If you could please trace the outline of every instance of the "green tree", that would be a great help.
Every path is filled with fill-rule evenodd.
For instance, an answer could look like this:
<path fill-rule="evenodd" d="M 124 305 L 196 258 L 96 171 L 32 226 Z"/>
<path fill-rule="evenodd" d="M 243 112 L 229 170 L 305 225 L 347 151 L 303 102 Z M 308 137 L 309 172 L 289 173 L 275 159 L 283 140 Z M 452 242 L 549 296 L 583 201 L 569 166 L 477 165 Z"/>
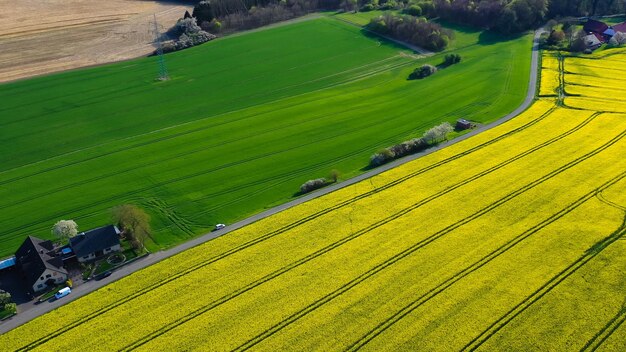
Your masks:
<path fill-rule="evenodd" d="M 209 1 L 202 1 L 197 4 L 194 7 L 192 16 L 197 19 L 197 23 L 209 22 L 213 20 L 215 17 Z"/>
<path fill-rule="evenodd" d="M 146 238 L 150 236 L 151 229 L 150 226 L 150 217 L 143 209 L 131 204 L 123 204 L 112 209 L 112 215 L 113 219 L 123 231 L 125 236 L 131 243 L 135 249 L 140 249 L 144 248 Z"/>

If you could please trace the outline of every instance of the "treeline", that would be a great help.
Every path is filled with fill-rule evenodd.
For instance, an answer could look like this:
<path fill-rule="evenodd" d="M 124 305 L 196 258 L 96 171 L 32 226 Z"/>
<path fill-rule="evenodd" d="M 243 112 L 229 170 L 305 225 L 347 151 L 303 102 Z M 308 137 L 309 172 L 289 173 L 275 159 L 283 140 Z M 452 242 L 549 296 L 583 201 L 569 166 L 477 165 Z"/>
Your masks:
<path fill-rule="evenodd" d="M 622 0 L 550 0 L 548 7 L 548 16 L 552 18 L 556 17 L 573 16 L 579 17 L 582 16 L 596 16 L 603 15 L 620 14 L 626 12 L 626 1 Z"/>
<path fill-rule="evenodd" d="M 434 0 L 433 3 L 437 16 L 447 21 L 467 25 L 494 30 L 502 33 L 509 34 L 537 27 L 543 22 L 548 10 L 548 0 L 483 0 L 479 1 L 465 0 Z"/>
<path fill-rule="evenodd" d="M 212 0 L 210 1 L 202 1 L 195 5 L 192 16 L 196 19 L 197 23 L 205 30 L 233 31 L 238 30 L 251 29 L 286 20 L 305 15 L 312 12 L 329 9 L 338 9 L 342 2 L 338 0 L 282 0 L 278 1 L 272 0 Z"/>
<path fill-rule="evenodd" d="M 390 13 L 384 13 L 384 14 L 371 20 L 367 27 L 369 30 L 398 39 L 423 48 L 433 51 L 440 51 L 446 48 L 450 40 L 454 38 L 454 31 L 444 28 L 436 23 L 430 22 L 424 18 L 407 15 L 398 15 Z"/>
<path fill-rule="evenodd" d="M 569 16 L 589 16 L 622 13 L 626 11 L 626 1 L 622 0 L 433 0 L 416 3 L 427 17 L 438 17 L 450 22 L 489 29 L 506 34 L 514 33 L 536 28 L 549 18 L 553 18 Z"/>
<path fill-rule="evenodd" d="M 232 31 L 254 28 L 297 17 L 320 10 L 368 11 L 377 9 L 388 10 L 400 10 L 405 16 L 388 14 L 369 23 L 370 29 L 434 51 L 443 50 L 451 38 L 452 32 L 444 30 L 438 25 L 427 21 L 431 18 L 439 18 L 449 22 L 487 29 L 506 34 L 510 34 L 536 28 L 550 18 L 569 16 L 587 16 L 620 13 L 626 12 L 626 0 L 210 0 L 197 3 L 193 11 L 193 16 L 202 30 L 215 34 L 220 31 Z"/>

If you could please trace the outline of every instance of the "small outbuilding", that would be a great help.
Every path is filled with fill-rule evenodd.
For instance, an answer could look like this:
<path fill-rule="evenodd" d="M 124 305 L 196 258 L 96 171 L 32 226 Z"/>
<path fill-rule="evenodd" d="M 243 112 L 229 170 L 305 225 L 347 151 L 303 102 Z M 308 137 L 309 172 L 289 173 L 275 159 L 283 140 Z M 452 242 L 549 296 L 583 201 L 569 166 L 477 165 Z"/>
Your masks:
<path fill-rule="evenodd" d="M 604 36 L 609 38 L 615 35 L 616 32 L 615 31 L 613 28 L 609 28 L 602 33 Z"/>
<path fill-rule="evenodd" d="M 472 127 L 472 125 L 470 121 L 464 119 L 460 119 L 456 121 L 455 129 L 460 130 L 464 130 L 471 129 Z"/>
<path fill-rule="evenodd" d="M 70 245 L 79 262 L 86 262 L 116 251 L 120 251 L 121 247 L 120 242 L 120 231 L 115 225 L 108 225 L 78 234 L 70 239 Z"/>

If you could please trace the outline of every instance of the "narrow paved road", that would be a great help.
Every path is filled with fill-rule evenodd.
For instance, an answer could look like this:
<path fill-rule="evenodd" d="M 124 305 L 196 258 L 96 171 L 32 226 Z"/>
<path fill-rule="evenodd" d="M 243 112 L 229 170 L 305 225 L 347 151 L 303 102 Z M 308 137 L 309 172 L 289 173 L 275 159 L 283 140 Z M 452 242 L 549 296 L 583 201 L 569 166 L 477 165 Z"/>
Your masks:
<path fill-rule="evenodd" d="M 471 132 L 453 140 L 422 152 L 395 161 L 348 180 L 330 186 L 284 204 L 277 206 L 228 226 L 224 229 L 206 234 L 173 248 L 152 254 L 142 259 L 132 263 L 114 272 L 110 277 L 100 281 L 90 281 L 74 289 L 70 295 L 60 300 L 49 303 L 47 302 L 37 305 L 31 303 L 20 306 L 20 313 L 0 324 L 0 334 L 4 333 L 37 317 L 104 286 L 127 275 L 198 245 L 272 215 L 300 204 L 371 177 L 403 164 L 434 152 L 438 150 L 471 137 L 483 131 L 499 125 L 515 117 L 527 109 L 533 102 L 536 94 L 538 73 L 539 43 L 539 37 L 544 30 L 537 30 L 535 34 L 532 50 L 531 66 L 528 89 L 525 100 L 517 109 L 498 120 L 490 124 L 479 127 Z"/>

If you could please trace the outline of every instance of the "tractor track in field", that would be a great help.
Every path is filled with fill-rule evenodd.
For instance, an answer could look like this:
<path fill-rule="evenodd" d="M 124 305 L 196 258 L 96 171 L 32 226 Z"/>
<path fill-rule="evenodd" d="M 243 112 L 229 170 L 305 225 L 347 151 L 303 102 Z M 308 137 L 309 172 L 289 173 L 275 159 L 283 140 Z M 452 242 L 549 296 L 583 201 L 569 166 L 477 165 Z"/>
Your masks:
<path fill-rule="evenodd" d="M 144 344 L 150 340 L 209 311 L 214 308 L 279 276 L 372 231 L 389 223 L 453 191 L 518 160 L 563 138 L 579 130 L 593 120 L 598 114 L 594 114 L 573 129 L 565 133 L 482 172 L 455 184 L 389 216 L 322 248 L 247 285 L 195 311 L 191 314 L 178 319 L 137 341 L 123 348 L 123 350 L 131 350 Z M 332 299 L 400 260 L 458 228 L 484 215 L 503 204 L 538 185 L 589 158 L 610 146 L 626 135 L 626 131 L 595 150 L 584 155 L 529 184 L 511 193 L 473 214 L 447 227 L 424 239 L 360 276 L 351 281 L 349 288 L 343 286 L 338 290 L 339 294 L 328 296 Z M 248 347 L 251 347 L 276 331 L 266 336 L 256 338 Z M 306 314 L 296 314 L 297 320 Z M 323 300 L 316 308 L 327 302 Z M 281 329 L 288 324 L 280 324 Z M 310 305 L 307 310 L 312 309 Z"/>
<path fill-rule="evenodd" d="M 352 204 L 359 200 L 370 196 L 401 184 L 417 176 L 477 151 L 524 130 L 532 126 L 546 118 L 555 109 L 553 108 L 540 116 L 519 127 L 486 142 L 438 162 L 418 170 L 410 174 L 367 192 L 329 207 L 291 223 L 257 238 L 251 240 L 211 258 L 194 265 L 172 276 L 150 285 L 140 291 L 136 292 L 122 300 L 106 306 L 78 320 L 71 324 L 66 325 L 53 334 L 37 340 L 25 346 L 22 350 L 28 350 L 48 341 L 53 338 L 62 334 L 94 318 L 103 313 L 139 297 L 152 290 L 188 274 L 243 250 L 257 244 L 279 235 L 322 216 Z"/>
<path fill-rule="evenodd" d="M 156 253 L 152 258 L 122 270 L 124 276 L 142 268 L 214 238 L 228 233 L 246 225 L 312 199 L 326 194 L 340 188 L 349 186 L 400 165 L 441 149 L 443 145 L 436 148 L 394 161 L 384 166 L 351 179 L 335 186 L 329 187 L 298 199 L 294 201 L 277 206 L 267 211 L 255 215 L 230 226 L 219 234 L 207 234 L 164 252 Z M 529 83 L 526 97 L 523 103 L 515 110 L 494 122 L 456 139 L 451 143 L 458 143 L 479 133 L 484 130 L 498 126 L 510 120 L 524 112 L 534 102 L 537 85 L 538 69 L 539 37 L 543 30 L 537 30 L 535 34 L 533 45 Z M 546 118 L 555 108 L 555 107 L 523 125 L 479 145 L 423 168 L 407 176 L 389 183 L 368 193 L 372 194 L 401 183 L 408 179 L 460 158 L 506 138 L 533 125 Z M 364 195 L 345 201 L 306 217 L 251 241 L 247 242 L 222 254 L 226 256 L 255 244 L 306 222 L 310 221 L 314 218 L 331 212 L 333 208 L 340 208 L 367 196 Z M 39 345 L 66 331 L 74 328 L 84 322 L 92 319 L 99 314 L 116 305 L 112 304 L 89 315 L 79 321 L 66 326 L 52 334 L 38 339 L 21 349 L 26 350 Z M 54 304 L 21 315 L 10 322 L 0 325 L 0 333 L 7 331 L 20 325 L 35 317 L 60 306 Z M 77 292 L 63 304 L 74 300 L 104 285 L 104 283 L 95 284 L 81 292 Z M 124 301 L 128 301 L 139 296 L 135 294 Z M 148 286 L 153 288 L 161 284 Z M 152 133 L 168 129 L 167 128 L 152 132 Z"/>
<path fill-rule="evenodd" d="M 21 225 L 12 229 L 4 230 L 3 234 L 15 234 L 13 235 L 4 235 L 2 240 L 9 240 L 20 235 L 18 231 L 25 231 L 43 223 L 49 222 L 70 212 L 76 212 L 82 209 L 93 207 L 126 197 L 140 194 L 154 188 L 171 184 L 202 176 L 236 166 L 289 152 L 295 149 L 304 147 L 316 144 L 322 141 L 330 140 L 345 135 L 345 131 L 344 133 L 328 136 L 293 147 L 293 148 L 275 151 L 212 167 L 207 169 L 182 176 L 166 180 L 130 191 L 117 194 L 109 194 L 107 198 L 103 199 L 69 210 L 63 210 L 46 219 Z M 98 181 L 112 176 L 134 171 L 140 167 L 146 167 L 181 157 L 189 156 L 192 153 L 184 152 L 165 159 L 155 161 L 138 166 L 134 165 L 130 168 L 123 170 L 116 170 L 108 174 L 101 175 L 85 180 L 61 187 L 51 191 L 33 196 L 23 200 L 0 206 L 0 209 L 28 202 L 43 196 L 52 194 Z M 348 133 L 358 132 L 362 128 L 372 127 L 379 123 L 375 121 L 367 125 L 352 130 Z M 293 127 L 293 125 L 289 125 L 271 130 L 265 133 L 271 133 L 283 128 Z M 195 152 L 203 152 L 208 147 L 195 148 Z M 329 114 L 319 117 L 324 118 L 333 117 Z M 397 114 L 394 118 L 399 118 L 403 114 Z M 358 150 L 353 153 L 360 153 L 364 150 Z M 308 120 L 301 123 L 307 123 L 311 120 Z M 232 141 L 237 141 L 240 139 L 236 139 Z M 224 145 L 223 142 L 218 145 Z"/>
<path fill-rule="evenodd" d="M 287 318 L 271 328 L 253 338 L 237 348 L 236 350 L 247 350 L 318 308 L 343 294 L 383 270 L 461 226 L 487 213 L 512 198 L 507 199 L 508 195 L 503 203 L 496 202 L 463 220 L 451 225 L 410 247 L 388 260 L 380 264 L 329 294 Z M 361 347 L 399 320 L 404 316 L 446 289 L 453 284 L 483 266 L 540 229 L 536 229 L 528 233 L 524 233 L 459 273 L 418 299 L 400 312 L 390 318 L 349 347 L 348 350 L 355 350 Z M 595 190 L 576 202 L 574 208 L 566 208 L 566 214 L 587 200 L 595 196 Z M 559 212 L 558 217 L 552 216 L 542 224 L 541 229 L 564 215 Z M 622 173 L 612 184 L 625 177 L 626 173 Z M 514 195 L 516 196 L 535 186 L 532 186 Z M 538 179 L 542 181 L 534 185 L 537 185 L 546 180 Z M 565 171 L 568 167 L 558 173 Z M 571 166 L 576 166 L 577 162 Z"/>
<path fill-rule="evenodd" d="M 616 330 L 626 321 L 626 302 L 615 316 L 606 323 L 580 350 L 582 352 L 590 351 L 591 352 L 596 351 L 607 339 L 611 337 Z"/>
<path fill-rule="evenodd" d="M 64 210 L 52 216 L 48 219 L 40 220 L 19 226 L 15 228 L 1 232 L 14 235 L 4 235 L 3 239 L 9 240 L 15 237 L 19 236 L 19 231 L 24 231 L 53 220 L 67 213 L 90 208 L 115 200 L 130 196 L 137 195 L 148 190 L 158 187 L 188 179 L 193 177 L 200 176 L 244 163 L 279 154 L 285 152 L 284 150 L 278 152 L 268 153 L 215 167 L 191 174 L 171 179 L 155 184 L 121 194 L 111 195 L 106 199 L 93 202 L 75 209 L 68 210 Z M 485 146 L 490 145 L 519 131 L 531 126 L 547 117 L 554 110 L 551 109 L 544 114 L 532 121 L 534 122 L 508 132 L 492 140 L 458 154 L 458 158 L 480 149 Z M 54 191 L 48 192 L 48 194 L 68 189 L 74 187 L 86 184 L 85 180 L 78 183 L 80 184 L 65 186 Z M 418 175 L 421 173 L 416 173 L 395 181 L 391 186 L 393 186 Z M 15 204 L 31 201 L 34 197 L 28 199 L 0 207 L 2 209 Z M 100 175 L 91 181 L 97 181 L 111 175 Z M 135 166 L 125 171 L 115 171 L 116 174 L 133 171 Z M 189 155 L 189 153 L 185 152 L 170 159 Z M 433 164 L 433 168 L 442 165 L 443 163 Z M 161 162 L 161 161 L 148 163 L 147 166 Z M 199 151 L 204 150 L 205 146 L 199 149 Z M 301 147 L 308 145 L 306 144 L 298 146 Z M 308 143 L 313 144 L 320 141 Z M 80 216 L 74 218 L 79 220 Z M 326 140 L 332 137 L 325 137 Z M 379 189 L 382 190 L 386 189 L 386 187 Z"/>
<path fill-rule="evenodd" d="M 478 261 L 456 273 L 454 275 L 430 290 L 399 310 L 391 316 L 379 324 L 348 347 L 348 351 L 357 351 L 397 322 L 459 281 L 475 272 L 515 246 L 563 217 L 576 209 L 594 197 L 597 192 L 605 189 L 613 185 L 626 177 L 626 173 L 622 173 L 602 185 L 595 190 L 588 193 L 558 212 L 523 232 L 488 254 L 484 256 Z"/>
<path fill-rule="evenodd" d="M 1 181 L 0 184 L 6 184 L 18 180 L 34 176 L 66 167 L 76 165 L 121 152 L 148 145 L 153 144 L 187 135 L 223 125 L 242 121 L 250 118 L 254 118 L 269 113 L 269 111 L 256 114 L 249 115 L 229 121 L 196 128 L 188 131 L 185 131 L 124 147 L 119 147 L 109 152 L 100 154 L 90 157 L 37 171 L 29 174 Z M 257 107 L 265 106 L 269 103 L 261 103 L 240 109 L 226 112 L 215 115 L 187 122 L 157 130 L 113 141 L 55 156 L 35 162 L 0 171 L 0 175 L 9 172 L 72 154 L 102 147 L 108 144 L 115 143 L 119 143 L 126 140 L 130 140 L 179 127 L 207 120 Z M 355 77 L 310 92 L 323 91 L 344 84 L 348 84 L 365 77 L 369 77 L 395 69 L 402 67 L 409 63 L 404 63 L 394 64 L 393 66 L 380 68 L 374 71 L 363 73 L 362 75 Z M 306 101 L 281 107 L 281 109 L 287 109 L 292 108 L 316 101 L 316 99 L 311 99 Z M 274 102 L 289 99 L 311 93 L 308 92 L 273 101 Z M 359 90 L 369 89 L 372 87 L 368 86 Z M 356 91 L 351 91 L 344 94 L 351 94 Z M 339 112 L 349 111 L 353 109 L 347 109 Z M 272 94 L 276 91 L 272 91 L 266 94 Z M 371 102 L 370 106 L 376 105 Z M 306 82 L 301 85 L 310 83 Z M 21 120 L 12 122 L 20 122 Z"/>
<path fill-rule="evenodd" d="M 588 249 L 582 256 L 564 269 L 510 310 L 493 323 L 485 330 L 473 339 L 461 349 L 464 351 L 474 351 L 482 346 L 488 340 L 495 335 L 510 322 L 538 301 L 555 288 L 562 282 L 576 272 L 612 244 L 626 235 L 626 216 L 619 229 L 614 232 L 609 236 L 601 240 Z M 600 339 L 600 345 L 604 340 Z M 619 327 L 620 323 L 613 328 Z"/>
<path fill-rule="evenodd" d="M 213 167 L 208 169 L 172 179 L 165 180 L 156 184 L 114 195 L 110 195 L 104 199 L 93 202 L 75 209 L 63 210 L 47 219 L 37 221 L 22 225 L 16 228 L 4 230 L 4 232 L 14 234 L 2 236 L 3 240 L 8 240 L 20 236 L 20 231 L 25 231 L 58 218 L 69 212 L 76 212 L 82 209 L 95 207 L 125 197 L 136 195 L 154 188 L 187 180 L 195 177 L 204 176 L 214 172 L 221 171 L 236 166 L 289 152 L 295 149 L 313 145 L 326 140 L 331 140 L 340 136 L 344 136 L 347 133 L 344 133 L 326 137 L 283 150 L 271 152 L 251 157 L 237 161 Z M 78 181 L 72 184 L 63 186 L 56 189 L 32 196 L 22 200 L 0 206 L 1 209 L 29 202 L 40 197 L 68 190 L 75 187 L 80 187 L 92 182 L 96 182 L 113 176 L 135 171 L 143 167 L 147 167 L 182 157 L 186 157 L 194 153 L 205 151 L 208 146 L 204 146 L 177 154 L 168 158 L 150 162 L 139 165 L 135 164 L 131 167 L 123 170 L 115 170 L 107 174 L 101 174 L 90 179 Z M 368 125 L 358 127 L 349 131 L 348 133 L 358 132 L 363 128 L 371 127 L 377 125 L 377 122 L 373 122 Z M 261 133 L 272 133 L 281 129 L 294 127 L 294 124 L 271 129 Z M 402 117 L 404 113 L 398 113 L 388 118 L 387 121 Z M 360 110 L 376 104 L 375 102 L 370 104 L 364 104 L 358 107 Z M 330 118 L 333 114 L 325 114 L 317 117 L 316 119 Z M 399 96 L 395 96 L 396 101 L 411 94 L 409 92 Z M 240 137 L 223 143 L 218 144 L 222 146 L 229 142 L 235 142 L 240 140 Z M 433 122 L 429 120 L 418 127 L 425 127 Z M 4 182 L 14 181 L 24 179 L 21 177 Z M 302 121 L 301 124 L 306 124 L 313 120 Z M 363 149 L 353 152 L 357 154 L 363 152 Z M 398 135 L 406 134 L 409 131 L 402 131 Z M 354 106 L 346 109 L 354 112 Z M 203 215 L 205 211 L 196 214 Z M 74 218 L 79 219 L 80 215 Z"/>
<path fill-rule="evenodd" d="M 57 155 L 41 160 L 34 162 L 16 166 L 12 168 L 0 171 L 0 175 L 4 173 L 16 170 L 69 155 L 101 147 L 108 144 L 117 143 L 128 140 L 195 123 L 225 115 L 234 113 L 257 107 L 261 107 L 268 104 L 290 99 L 315 92 L 326 90 L 347 84 L 393 70 L 412 64 L 412 60 L 380 66 L 376 66 L 381 63 L 389 60 L 396 59 L 399 55 L 395 55 L 375 62 L 368 63 L 358 67 L 349 69 L 312 80 L 260 93 L 252 94 L 234 99 L 222 101 L 223 105 L 241 100 L 247 100 L 271 95 L 283 91 L 291 90 L 298 87 L 305 86 L 312 82 L 321 81 L 352 72 L 358 69 L 367 69 L 373 66 L 373 68 L 358 75 L 328 85 L 320 88 L 303 93 L 277 99 L 268 102 L 250 105 L 250 106 L 186 122 L 152 131 L 119 139 Z M 24 118 L 0 124 L 0 126 L 31 120 L 33 118 Z M 100 92 L 96 100 L 90 103 L 95 103 L 105 101 L 107 96 Z M 286 106 L 285 108 L 295 107 L 306 103 L 316 101 L 312 99 L 303 103 L 299 103 Z M 139 85 L 127 87 L 128 91 L 140 86 Z M 108 93 L 119 95 L 119 89 Z M 87 81 L 92 77 L 86 77 L 78 81 Z M 359 89 L 363 90 L 371 88 L 370 86 Z M 56 112 L 56 109 L 51 109 L 51 113 Z M 344 94 L 355 93 L 353 91 Z M 70 163 L 76 164 L 82 161 Z M 238 118 L 236 121 L 243 120 Z M 256 114 L 248 117 L 254 117 Z"/>

